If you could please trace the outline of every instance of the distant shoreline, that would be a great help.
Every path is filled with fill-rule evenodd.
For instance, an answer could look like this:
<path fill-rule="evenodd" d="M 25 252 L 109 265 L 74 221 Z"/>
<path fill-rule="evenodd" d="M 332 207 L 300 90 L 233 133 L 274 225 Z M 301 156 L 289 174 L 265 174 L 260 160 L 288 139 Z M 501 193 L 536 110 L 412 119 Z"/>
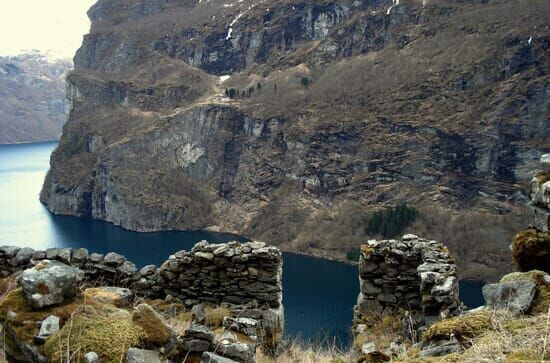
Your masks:
<path fill-rule="evenodd" d="M 57 139 L 53 139 L 55 140 L 50 140 L 32 141 L 21 141 L 9 143 L 0 143 L 0 146 L 19 145 L 33 144 L 48 143 L 58 142 L 61 140 Z"/>

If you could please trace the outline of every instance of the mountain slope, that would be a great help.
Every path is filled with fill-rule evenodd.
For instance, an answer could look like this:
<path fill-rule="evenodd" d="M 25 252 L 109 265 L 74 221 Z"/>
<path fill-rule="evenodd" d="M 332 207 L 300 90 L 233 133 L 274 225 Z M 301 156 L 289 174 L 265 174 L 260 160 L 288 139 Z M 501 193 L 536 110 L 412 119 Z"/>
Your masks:
<path fill-rule="evenodd" d="M 297 1 L 247 0 L 239 2 L 176 0 L 100 0 L 89 12 L 93 27 L 75 58 L 75 71 L 67 78 L 72 109 L 40 198 L 55 213 L 99 218 L 133 230 L 207 229 L 237 232 L 297 251 L 341 257 L 366 237 L 364 229 L 369 214 L 376 209 L 405 202 L 422 210 L 416 228 L 441 237 L 457 256 L 467 277 L 490 278 L 506 268 L 509 241 L 518 221 L 522 185 L 542 153 L 550 151 L 548 51 L 550 38 L 546 16 L 550 6 L 545 0 L 441 1 L 402 1 L 394 7 L 391 1 Z M 483 232 L 465 241 L 464 221 L 480 224 Z"/>
<path fill-rule="evenodd" d="M 62 127 L 66 120 L 65 81 L 65 75 L 72 67 L 71 62 L 61 61 L 51 62 L 36 52 L 12 57 L 0 57 L 0 127 L 3 131 L 0 135 L 0 143 L 12 143 L 51 140 L 57 140 L 60 136 Z"/>

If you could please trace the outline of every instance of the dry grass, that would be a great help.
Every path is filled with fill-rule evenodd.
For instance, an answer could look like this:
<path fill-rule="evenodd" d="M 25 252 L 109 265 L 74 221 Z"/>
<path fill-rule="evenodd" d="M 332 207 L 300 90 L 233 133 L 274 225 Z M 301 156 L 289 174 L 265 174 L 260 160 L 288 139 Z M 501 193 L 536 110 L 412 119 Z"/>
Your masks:
<path fill-rule="evenodd" d="M 256 361 L 258 363 L 336 363 L 353 362 L 353 353 L 349 352 L 343 352 L 335 346 L 325 346 L 317 347 L 309 345 L 305 345 L 297 341 L 294 341 L 288 345 L 280 356 L 274 357 L 266 354 L 260 350 L 257 352 Z"/>

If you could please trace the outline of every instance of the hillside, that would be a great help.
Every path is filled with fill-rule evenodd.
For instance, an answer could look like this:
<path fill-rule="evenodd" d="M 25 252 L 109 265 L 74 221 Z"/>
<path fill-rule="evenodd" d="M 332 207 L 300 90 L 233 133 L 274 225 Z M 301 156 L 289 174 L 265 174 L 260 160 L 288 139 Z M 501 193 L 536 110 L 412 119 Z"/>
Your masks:
<path fill-rule="evenodd" d="M 411 230 L 446 243 L 457 258 L 464 277 L 493 279 L 508 268 L 510 239 L 522 224 L 522 188 L 542 153 L 550 151 L 549 103 L 550 33 L 548 26 L 549 3 L 545 0 L 437 1 L 404 0 L 395 5 L 389 0 L 360 1 L 248 0 L 237 2 L 183 0 L 101 0 L 88 12 L 93 26 L 75 57 L 75 69 L 67 80 L 72 109 L 40 198 L 52 212 L 105 220 L 136 231 L 203 229 L 238 233 L 300 252 L 342 258 L 368 237 L 364 231 L 370 215 L 376 210 L 405 202 L 421 212 Z"/>
<path fill-rule="evenodd" d="M 39 141 L 58 140 L 61 134 L 61 129 L 67 118 L 67 103 L 65 99 L 65 75 L 73 67 L 69 61 L 50 61 L 38 53 L 30 53 L 11 57 L 0 57 L 0 127 L 3 131 L 0 135 L 0 144 Z"/>

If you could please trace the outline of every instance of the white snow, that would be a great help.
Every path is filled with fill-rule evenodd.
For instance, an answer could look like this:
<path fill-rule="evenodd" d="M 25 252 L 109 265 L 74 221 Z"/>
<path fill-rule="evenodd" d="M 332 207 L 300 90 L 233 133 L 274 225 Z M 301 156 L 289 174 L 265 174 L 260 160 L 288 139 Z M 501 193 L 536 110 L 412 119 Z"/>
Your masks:
<path fill-rule="evenodd" d="M 232 76 L 229 75 L 223 75 L 219 77 L 219 82 L 220 84 L 224 82 Z"/>
<path fill-rule="evenodd" d="M 528 41 L 528 45 L 532 45 L 531 44 L 533 40 L 532 36 L 531 36 Z"/>
<path fill-rule="evenodd" d="M 392 0 L 393 2 L 393 4 L 389 7 L 387 11 L 387 15 L 390 15 L 391 11 L 395 6 L 399 5 L 400 0 Z"/>

